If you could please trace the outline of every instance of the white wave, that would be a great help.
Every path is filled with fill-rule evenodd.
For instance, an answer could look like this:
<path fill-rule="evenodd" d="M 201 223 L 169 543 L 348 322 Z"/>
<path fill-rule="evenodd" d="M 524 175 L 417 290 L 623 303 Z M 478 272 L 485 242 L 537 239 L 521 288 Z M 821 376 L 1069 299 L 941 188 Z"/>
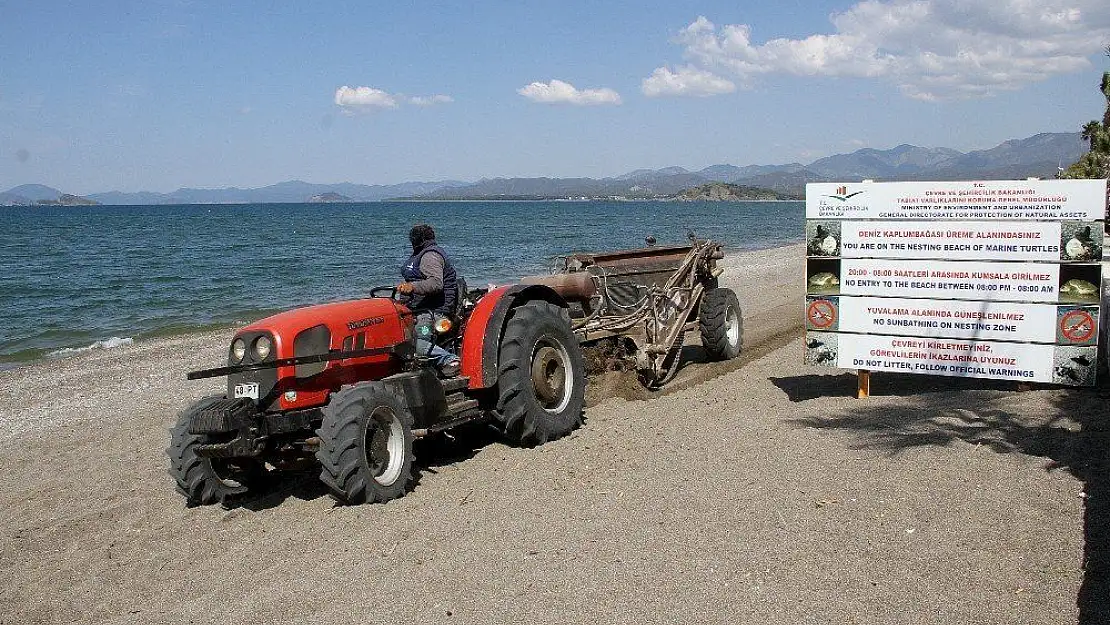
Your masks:
<path fill-rule="evenodd" d="M 48 353 L 52 357 L 72 355 L 99 349 L 111 349 L 123 346 L 133 345 L 134 339 L 130 337 L 112 337 L 108 339 L 97 341 L 88 346 L 75 348 L 64 348 Z"/>

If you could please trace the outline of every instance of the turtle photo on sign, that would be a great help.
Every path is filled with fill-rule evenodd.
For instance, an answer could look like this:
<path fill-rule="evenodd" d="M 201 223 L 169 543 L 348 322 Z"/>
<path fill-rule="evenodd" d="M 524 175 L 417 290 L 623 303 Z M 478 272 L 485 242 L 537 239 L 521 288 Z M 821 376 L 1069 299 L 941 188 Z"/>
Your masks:
<path fill-rule="evenodd" d="M 831 257 L 840 255 L 841 225 L 840 221 L 818 220 L 806 220 L 807 256 Z"/>
<path fill-rule="evenodd" d="M 839 294 L 841 282 L 840 273 L 840 259 L 812 259 L 807 260 L 806 289 L 808 294 Z"/>
<path fill-rule="evenodd" d="M 1062 222 L 1061 227 L 1061 260 L 1065 262 L 1097 261 L 1102 259 L 1103 241 L 1103 226 L 1097 222 Z"/>
<path fill-rule="evenodd" d="M 1058 295 L 1058 301 L 1062 303 L 1091 304 L 1098 304 L 1100 300 L 1101 270 L 1101 264 L 1065 264 L 1060 265 Z"/>

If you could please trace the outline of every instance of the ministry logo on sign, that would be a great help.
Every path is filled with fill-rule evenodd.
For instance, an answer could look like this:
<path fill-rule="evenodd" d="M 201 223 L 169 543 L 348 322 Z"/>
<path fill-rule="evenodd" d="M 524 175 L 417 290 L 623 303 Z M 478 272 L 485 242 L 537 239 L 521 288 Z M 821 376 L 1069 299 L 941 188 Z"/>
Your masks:
<path fill-rule="evenodd" d="M 844 202 L 855 196 L 863 193 L 863 191 L 859 191 L 849 194 L 847 186 L 839 186 L 836 190 L 836 194 L 827 196 L 838 200 Z"/>

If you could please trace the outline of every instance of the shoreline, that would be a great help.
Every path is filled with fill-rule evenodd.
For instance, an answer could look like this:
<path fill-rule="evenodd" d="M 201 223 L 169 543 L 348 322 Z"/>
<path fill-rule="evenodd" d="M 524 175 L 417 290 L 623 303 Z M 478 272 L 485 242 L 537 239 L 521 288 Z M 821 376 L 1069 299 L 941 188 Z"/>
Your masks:
<path fill-rule="evenodd" d="M 0 441 L 33 429 L 36 424 L 62 422 L 52 414 L 44 417 L 34 408 L 48 402 L 55 393 L 51 388 L 51 381 L 60 379 L 74 386 L 73 398 L 60 398 L 67 411 L 80 415 L 88 412 L 78 400 L 96 393 L 97 380 L 107 385 L 108 395 L 122 391 L 124 380 L 137 377 L 144 379 L 142 386 L 169 385 L 177 399 L 199 396 L 205 392 L 223 392 L 223 378 L 186 383 L 185 375 L 188 371 L 224 366 L 227 350 L 235 325 L 133 341 L 110 349 L 93 349 L 55 358 L 39 359 L 17 367 L 0 370 L 0 396 L 10 396 L 9 408 L 0 407 Z M 805 246 L 801 243 L 730 254 L 722 262 L 721 284 L 737 292 L 746 323 L 745 336 L 749 346 L 754 338 L 776 333 L 781 317 L 793 312 L 797 327 L 801 328 L 802 280 Z M 764 325 L 773 326 L 775 333 L 747 322 L 755 314 L 771 314 Z M 623 382 L 612 393 L 619 395 L 638 392 Z M 671 389 L 685 384 L 681 374 Z M 102 403 L 108 406 L 109 400 L 104 396 Z M 793 267 L 784 273 L 783 266 Z"/>
<path fill-rule="evenodd" d="M 97 338 L 91 343 L 67 345 L 53 348 L 40 348 L 35 355 L 23 358 L 17 356 L 33 350 L 29 349 L 9 355 L 0 355 L 0 372 L 14 370 L 38 364 L 62 361 L 92 352 L 109 351 L 134 344 L 183 337 L 215 331 L 224 331 L 229 332 L 281 311 L 272 311 L 254 319 L 234 322 L 201 324 L 191 327 L 182 328 L 180 324 L 136 332 L 120 332 L 129 335 Z M 734 256 L 751 253 L 792 247 L 799 243 L 778 244 L 782 242 L 771 242 L 765 246 L 759 245 L 751 247 L 726 247 L 726 260 Z M 312 303 L 293 304 L 289 309 L 312 305 Z M 120 341 L 118 345 L 111 344 Z"/>

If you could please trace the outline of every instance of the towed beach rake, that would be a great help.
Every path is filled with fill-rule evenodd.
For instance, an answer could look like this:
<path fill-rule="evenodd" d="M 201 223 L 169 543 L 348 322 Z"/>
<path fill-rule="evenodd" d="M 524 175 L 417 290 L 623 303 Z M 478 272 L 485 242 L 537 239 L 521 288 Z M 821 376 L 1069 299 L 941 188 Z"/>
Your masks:
<path fill-rule="evenodd" d="M 742 348 L 742 318 L 740 306 L 733 291 L 718 287 L 718 277 L 722 271 L 716 264 L 724 256 L 721 243 L 695 239 L 688 246 L 653 247 L 598 254 L 575 254 L 560 258 L 552 275 L 524 278 L 523 283 L 548 285 L 570 303 L 572 329 L 586 348 L 606 344 L 610 354 L 620 354 L 631 360 L 642 383 L 649 388 L 656 388 L 673 379 L 679 368 L 686 332 L 696 330 L 701 333 L 702 344 L 711 360 L 736 358 Z"/>

